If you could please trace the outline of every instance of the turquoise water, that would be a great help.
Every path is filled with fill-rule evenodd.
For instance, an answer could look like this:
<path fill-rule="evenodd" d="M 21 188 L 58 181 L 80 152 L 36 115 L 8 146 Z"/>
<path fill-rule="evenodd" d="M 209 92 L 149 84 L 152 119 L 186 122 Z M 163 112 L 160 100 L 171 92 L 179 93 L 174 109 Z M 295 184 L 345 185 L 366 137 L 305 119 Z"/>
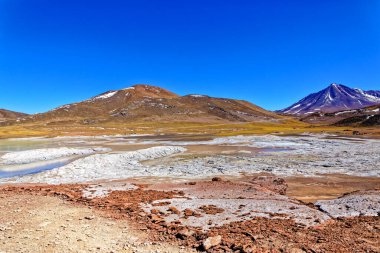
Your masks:
<path fill-rule="evenodd" d="M 53 162 L 42 165 L 35 166 L 31 166 L 30 168 L 20 170 L 4 171 L 0 171 L 0 178 L 8 178 L 13 177 L 39 173 L 48 170 L 50 170 L 61 167 L 67 164 L 72 161 L 61 161 L 57 162 Z"/>
<path fill-rule="evenodd" d="M 45 140 L 37 140 L 11 140 L 7 139 L 9 140 L 0 140 L 0 152 L 4 152 L 21 151 L 35 149 L 45 148 L 54 147 L 60 146 L 59 143 Z"/>
<path fill-rule="evenodd" d="M 0 152 L 6 152 L 21 151 L 34 149 L 47 148 L 57 146 L 57 143 L 51 141 L 35 139 L 29 140 L 17 140 L 7 139 L 5 140 L 0 140 Z M 28 168 L 20 170 L 16 170 L 8 171 L 0 170 L 0 178 L 6 178 L 25 175 L 38 173 L 43 171 L 52 169 L 60 167 L 68 163 L 63 161 L 57 162 L 58 161 L 41 165 L 32 165 Z"/>
<path fill-rule="evenodd" d="M 31 150 L 38 149 L 51 148 L 68 147 L 72 146 L 79 147 L 85 146 L 87 140 L 76 139 L 70 139 L 64 140 L 58 139 L 35 138 L 31 139 L 6 139 L 0 140 L 0 156 L 4 153 L 10 152 Z M 39 173 L 48 170 L 50 170 L 61 167 L 73 161 L 73 158 L 66 158 L 68 159 L 54 160 L 31 164 L 26 165 L 22 165 L 22 168 L 18 168 L 14 165 L 0 165 L 0 178 L 7 178 Z M 78 140 L 82 141 L 78 144 Z"/>

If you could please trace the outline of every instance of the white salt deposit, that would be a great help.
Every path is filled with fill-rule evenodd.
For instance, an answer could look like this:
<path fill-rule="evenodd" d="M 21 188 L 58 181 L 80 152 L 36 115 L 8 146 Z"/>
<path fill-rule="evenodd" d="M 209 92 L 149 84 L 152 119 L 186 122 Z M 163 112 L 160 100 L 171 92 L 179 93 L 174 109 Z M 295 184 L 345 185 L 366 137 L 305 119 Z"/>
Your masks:
<path fill-rule="evenodd" d="M 295 146 L 298 147 L 302 146 L 309 145 L 308 143 L 300 143 L 299 139 L 304 137 L 283 137 L 272 135 L 264 135 L 260 136 L 240 136 L 224 137 L 216 138 L 212 140 L 204 141 L 177 141 L 153 140 L 138 142 L 144 144 L 156 144 L 177 145 L 181 146 L 190 145 L 233 145 L 268 148 L 273 147 L 288 147 L 290 148 Z"/>
<path fill-rule="evenodd" d="M 95 154 L 75 161 L 65 166 L 33 175 L 28 175 L 23 177 L 7 179 L 1 181 L 10 183 L 13 182 L 24 182 L 47 183 L 53 184 L 82 182 L 93 181 L 104 179 L 116 179 L 150 175 L 149 169 L 143 166 L 140 162 L 146 160 L 150 160 L 186 151 L 186 149 L 181 147 L 165 146 L 159 146 L 140 150 L 127 152 L 108 154 Z"/>
<path fill-rule="evenodd" d="M 83 197 L 91 199 L 94 198 L 100 197 L 104 197 L 108 196 L 110 192 L 115 191 L 125 191 L 138 189 L 138 187 L 132 184 L 123 182 L 107 182 L 103 183 L 94 185 L 91 185 L 82 190 Z"/>
<path fill-rule="evenodd" d="M 362 193 L 358 192 L 343 196 L 337 199 L 329 200 L 325 200 L 317 201 L 316 204 L 320 209 L 330 215 L 330 216 L 335 218 L 340 217 L 366 216 L 380 216 L 380 196 L 378 191 L 369 191 Z"/>
<path fill-rule="evenodd" d="M 125 139 L 116 137 L 104 139 L 107 144 L 118 143 L 128 145 L 129 141 L 138 144 L 166 145 L 130 152 L 99 154 L 90 156 L 73 162 L 61 168 L 33 175 L 7 180 L 17 182 L 44 182 L 53 183 L 78 182 L 105 179 L 117 179 L 148 176 L 186 178 L 203 178 L 218 175 L 225 175 L 238 176 L 242 173 L 254 173 L 267 172 L 282 176 L 300 175 L 305 176 L 317 176 L 321 174 L 345 174 L 359 176 L 371 176 L 380 177 L 380 141 L 349 138 L 341 138 L 325 135 L 282 136 L 265 135 L 261 136 L 241 136 L 217 138 L 207 141 L 182 141 L 148 140 L 143 138 Z M 262 152 L 248 154 L 240 152 L 233 155 L 220 153 L 207 156 L 167 156 L 185 151 L 182 146 L 199 144 L 206 145 L 218 145 L 265 148 Z M 147 163 L 139 163 L 145 160 L 151 160 L 161 158 Z"/>
<path fill-rule="evenodd" d="M 196 144 L 211 145 L 232 145 L 265 148 L 270 148 L 266 152 L 252 157 L 215 155 L 190 159 L 180 158 L 171 159 L 170 161 L 164 161 L 162 165 L 157 165 L 149 170 L 152 175 L 158 175 L 169 174 L 173 176 L 184 177 L 203 177 L 217 175 L 238 175 L 242 172 L 251 173 L 269 172 L 281 176 L 290 176 L 294 175 L 315 176 L 319 174 L 330 174 L 334 173 L 361 176 L 380 176 L 380 140 L 368 140 L 349 138 L 341 139 L 325 138 L 330 136 L 323 135 L 309 136 L 281 136 L 265 135 L 263 136 L 242 136 L 219 138 L 210 141 L 196 142 L 176 142 L 177 144 L 186 145 Z M 162 143 L 175 145 L 175 142 L 160 142 Z M 282 148 L 281 152 L 276 151 L 276 148 Z"/>
<path fill-rule="evenodd" d="M 0 164 L 10 165 L 15 164 L 24 164 L 31 163 L 39 161 L 45 161 L 70 156 L 79 156 L 92 154 L 97 152 L 101 152 L 110 151 L 110 149 L 104 148 L 72 148 L 63 147 L 59 148 L 54 148 L 38 149 L 22 151 L 14 152 L 7 153 L 1 156 L 0 160 Z"/>
<path fill-rule="evenodd" d="M 237 221 L 251 220 L 256 217 L 261 217 L 279 219 L 293 219 L 295 222 L 304 224 L 308 226 L 322 223 L 330 218 L 329 216 L 320 211 L 311 208 L 305 205 L 284 196 L 272 194 L 264 194 L 256 199 L 215 199 L 181 198 L 167 199 L 155 201 L 151 204 L 142 204 L 144 211 L 150 214 L 152 209 L 156 209 L 165 214 L 165 220 L 169 223 L 174 221 L 181 220 L 181 224 L 185 226 L 200 227 L 205 231 L 213 227 L 231 223 Z M 168 212 L 168 206 L 162 205 L 153 205 L 164 202 L 170 202 L 170 206 L 173 206 L 182 213 L 186 209 L 194 210 L 202 215 L 199 217 L 193 216 L 183 219 L 183 215 Z M 207 214 L 198 209 L 202 206 L 207 206 L 212 205 L 225 211 L 215 214 Z M 281 215 L 273 216 L 274 213 Z"/>

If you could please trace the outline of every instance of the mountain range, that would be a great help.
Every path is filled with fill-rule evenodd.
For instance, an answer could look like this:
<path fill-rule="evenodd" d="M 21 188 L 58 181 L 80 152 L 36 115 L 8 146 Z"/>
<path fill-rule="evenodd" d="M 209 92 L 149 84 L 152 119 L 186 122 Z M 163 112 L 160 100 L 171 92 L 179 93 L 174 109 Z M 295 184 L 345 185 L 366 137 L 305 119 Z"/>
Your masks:
<path fill-rule="evenodd" d="M 47 112 L 31 115 L 0 109 L 0 123 L 7 124 L 13 122 L 75 122 L 90 124 L 102 121 L 145 121 L 152 122 L 156 121 L 211 122 L 277 122 L 285 119 L 282 115 L 294 116 L 303 122 L 325 124 L 365 126 L 374 125 L 379 125 L 380 105 L 380 91 L 364 91 L 360 89 L 353 89 L 343 85 L 333 83 L 323 90 L 309 95 L 287 108 L 276 112 L 268 111 L 247 101 L 224 98 L 218 98 L 195 94 L 181 96 L 162 88 L 144 84 L 132 86 L 124 89 L 108 91 L 80 102 L 64 105 Z"/>
<path fill-rule="evenodd" d="M 365 91 L 356 88 L 354 89 L 348 87 L 340 84 L 333 83 L 326 88 L 318 92 L 310 94 L 296 103 L 286 108 L 277 112 L 290 115 L 302 116 L 319 112 L 324 113 L 329 113 L 346 110 L 351 110 L 358 109 L 373 105 L 380 104 L 380 91 Z"/>
<path fill-rule="evenodd" d="M 81 102 L 64 105 L 44 113 L 32 115 L 26 118 L 26 120 L 39 121 L 55 121 L 80 120 L 87 124 L 96 121 L 133 121 L 138 120 L 153 121 L 157 120 L 164 121 L 181 121 L 214 122 L 222 121 L 235 122 L 266 121 L 276 121 L 283 118 L 275 113 L 266 110 L 246 101 L 223 98 L 216 98 L 204 95 L 192 95 L 180 96 L 170 91 L 159 87 L 148 85 L 133 85 L 135 86 L 119 90 L 114 90 L 103 93 Z"/>

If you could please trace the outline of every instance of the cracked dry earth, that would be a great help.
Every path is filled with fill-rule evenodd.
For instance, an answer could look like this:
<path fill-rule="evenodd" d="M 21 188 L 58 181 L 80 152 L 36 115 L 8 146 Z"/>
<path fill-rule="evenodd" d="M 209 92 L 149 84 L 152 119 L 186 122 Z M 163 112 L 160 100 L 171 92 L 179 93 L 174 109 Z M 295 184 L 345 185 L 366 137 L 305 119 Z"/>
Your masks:
<path fill-rule="evenodd" d="M 27 252 L 108 252 L 179 252 L 192 252 L 166 243 L 152 243 L 147 240 L 146 234 L 133 228 L 124 220 L 116 220 L 104 217 L 100 215 L 94 210 L 84 206 L 75 206 L 55 197 L 24 194 L 8 194 L 0 193 L 0 253 Z"/>

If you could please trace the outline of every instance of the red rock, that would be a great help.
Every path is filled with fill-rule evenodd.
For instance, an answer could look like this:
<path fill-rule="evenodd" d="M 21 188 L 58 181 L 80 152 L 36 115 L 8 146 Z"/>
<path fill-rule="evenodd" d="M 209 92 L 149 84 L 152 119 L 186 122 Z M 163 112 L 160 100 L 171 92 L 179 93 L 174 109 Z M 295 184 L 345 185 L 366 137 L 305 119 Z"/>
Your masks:
<path fill-rule="evenodd" d="M 205 250 L 209 250 L 211 248 L 221 244 L 222 238 L 220 235 L 216 235 L 218 236 L 209 237 L 205 240 L 204 240 L 202 244 L 204 249 Z"/>
<path fill-rule="evenodd" d="M 177 238 L 179 238 L 183 240 L 184 240 L 193 235 L 194 233 L 195 232 L 186 228 L 184 228 L 180 230 L 177 234 Z"/>
<path fill-rule="evenodd" d="M 216 214 L 224 212 L 224 209 L 222 208 L 218 208 L 217 206 L 213 205 L 204 205 L 198 208 L 204 212 L 204 213 L 209 214 L 215 215 Z"/>
<path fill-rule="evenodd" d="M 202 216 L 200 214 L 192 210 L 187 208 L 188 209 L 186 209 L 183 211 L 185 218 L 190 216 L 194 216 L 198 217 Z"/>
<path fill-rule="evenodd" d="M 175 214 L 179 215 L 180 213 L 180 212 L 176 207 L 172 206 L 171 205 L 168 209 L 168 211 L 174 214 Z"/>

